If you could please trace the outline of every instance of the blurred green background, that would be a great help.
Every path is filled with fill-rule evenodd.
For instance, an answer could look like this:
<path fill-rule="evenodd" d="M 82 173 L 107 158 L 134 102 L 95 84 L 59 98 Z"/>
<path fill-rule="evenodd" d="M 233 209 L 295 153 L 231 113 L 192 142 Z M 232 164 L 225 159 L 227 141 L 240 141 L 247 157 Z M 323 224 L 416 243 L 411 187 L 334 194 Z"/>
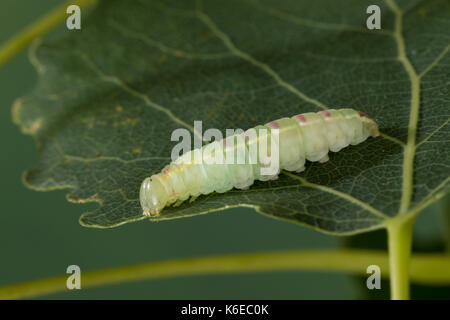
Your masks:
<path fill-rule="evenodd" d="M 93 208 L 96 204 L 82 205 L 71 204 L 65 200 L 65 191 L 37 192 L 25 188 L 21 181 L 21 173 L 35 164 L 38 155 L 32 138 L 21 133 L 11 120 L 11 106 L 14 100 L 29 91 L 35 84 L 36 74 L 29 62 L 25 51 L 0 69 L 0 125 L 2 144 L 0 238 L 1 259 L 0 266 L 0 286 L 64 274 L 68 265 L 75 264 L 80 266 L 82 271 L 161 260 L 223 254 L 298 249 L 334 248 L 342 245 L 342 239 L 325 235 L 303 227 L 262 216 L 249 209 L 235 209 L 189 218 L 158 223 L 138 222 L 107 230 L 82 228 L 78 223 L 78 218 L 81 213 Z M 365 280 L 341 274 L 305 272 L 278 272 L 272 273 L 202 276 L 155 280 L 70 291 L 41 298 L 53 299 L 350 299 L 364 297 Z M 0 43 L 8 39 L 28 24 L 63 1 L 54 0 L 2 0 L 0 14 Z M 423 243 L 440 235 L 439 217 L 435 206 L 428 209 L 417 222 L 415 232 L 416 242 Z M 358 241 L 359 245 L 371 247 L 370 236 Z M 385 282 L 380 293 L 383 297 L 389 292 Z M 62 25 L 50 35 L 68 31 Z"/>

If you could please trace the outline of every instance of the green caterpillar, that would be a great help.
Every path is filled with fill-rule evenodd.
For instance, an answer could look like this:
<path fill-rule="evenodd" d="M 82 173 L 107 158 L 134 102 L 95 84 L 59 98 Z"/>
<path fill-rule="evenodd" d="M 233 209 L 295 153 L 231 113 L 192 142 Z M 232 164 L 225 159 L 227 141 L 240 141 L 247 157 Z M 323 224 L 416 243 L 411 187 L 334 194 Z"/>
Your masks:
<path fill-rule="evenodd" d="M 252 185 L 255 180 L 265 181 L 277 178 L 281 169 L 299 172 L 304 171 L 305 160 L 325 162 L 328 160 L 328 151 L 337 152 L 349 145 L 355 145 L 364 141 L 370 136 L 375 137 L 379 135 L 378 124 L 364 113 L 349 109 L 326 110 L 315 113 L 309 113 L 299 114 L 290 118 L 282 118 L 251 129 L 242 134 L 237 134 L 194 150 L 187 152 L 164 168 L 161 172 L 145 179 L 141 185 L 140 194 L 140 200 L 144 215 L 151 216 L 158 216 L 163 208 L 172 204 L 177 205 L 190 197 L 194 199 L 201 194 L 208 194 L 212 192 L 225 192 L 233 188 L 245 189 Z M 192 161 L 194 156 L 205 155 L 207 146 L 214 150 L 206 160 L 216 156 L 221 156 L 225 159 L 243 156 L 246 161 L 221 164 L 213 161 L 204 161 L 198 164 Z M 273 150 L 278 151 L 277 171 L 265 175 L 262 170 L 274 164 L 266 159 L 273 154 Z M 267 158 L 258 153 L 255 158 L 250 151 L 254 146 L 258 151 L 262 150 L 259 143 L 263 140 L 267 142 Z M 278 132 L 278 143 L 273 138 L 272 133 Z M 253 136 L 249 135 L 250 130 L 257 132 Z"/>

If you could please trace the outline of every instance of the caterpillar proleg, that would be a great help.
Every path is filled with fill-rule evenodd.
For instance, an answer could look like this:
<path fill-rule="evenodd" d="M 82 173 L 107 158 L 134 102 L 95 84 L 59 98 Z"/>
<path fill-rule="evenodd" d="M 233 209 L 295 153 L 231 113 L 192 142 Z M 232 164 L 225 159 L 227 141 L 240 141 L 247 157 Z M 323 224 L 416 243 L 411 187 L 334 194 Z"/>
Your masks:
<path fill-rule="evenodd" d="M 328 160 L 328 151 L 337 152 L 349 145 L 355 145 L 364 141 L 370 136 L 375 137 L 379 135 L 378 125 L 364 113 L 349 109 L 330 110 L 300 114 L 288 118 L 282 118 L 248 130 L 244 133 L 235 135 L 188 152 L 169 164 L 159 173 L 145 179 L 142 183 L 140 191 L 140 202 L 145 216 L 158 216 L 163 208 L 172 204 L 181 202 L 193 197 L 214 192 L 222 193 L 234 188 L 245 189 L 251 186 L 255 180 L 265 181 L 277 178 L 280 169 L 299 172 L 304 171 L 305 160 L 324 162 Z M 267 140 L 267 151 L 269 155 L 274 150 L 278 151 L 277 164 L 278 170 L 271 174 L 261 174 L 262 170 L 269 165 L 258 152 L 256 157 L 249 151 L 255 146 L 260 147 L 260 140 Z M 242 156 L 246 161 L 234 163 L 207 161 L 200 163 L 190 162 L 185 160 L 204 154 L 205 148 L 214 149 L 210 154 L 209 158 L 219 156 L 225 158 L 230 155 L 235 159 Z M 271 139 L 271 131 L 277 131 L 278 139 Z M 251 136 L 250 132 L 257 132 Z"/>

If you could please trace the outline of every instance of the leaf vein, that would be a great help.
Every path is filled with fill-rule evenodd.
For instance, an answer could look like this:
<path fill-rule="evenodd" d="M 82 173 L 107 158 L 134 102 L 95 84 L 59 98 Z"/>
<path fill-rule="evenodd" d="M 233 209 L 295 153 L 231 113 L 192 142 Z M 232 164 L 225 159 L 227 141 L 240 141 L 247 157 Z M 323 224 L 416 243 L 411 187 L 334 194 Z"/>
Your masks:
<path fill-rule="evenodd" d="M 283 170 L 282 172 L 286 175 L 301 182 L 302 185 L 308 187 L 320 190 L 334 195 L 342 198 L 370 212 L 375 215 L 384 219 L 389 218 L 389 216 L 366 203 L 346 193 L 321 185 L 312 183 L 303 178 L 289 172 Z"/>
<path fill-rule="evenodd" d="M 216 59 L 225 57 L 230 56 L 231 53 L 228 52 L 211 54 L 187 52 L 179 49 L 175 49 L 168 46 L 164 44 L 149 37 L 142 33 L 134 31 L 111 19 L 108 24 L 113 28 L 120 32 L 123 36 L 127 36 L 127 35 L 140 40 L 153 47 L 158 48 L 162 52 L 178 58 L 191 59 Z"/>
<path fill-rule="evenodd" d="M 106 74 L 101 71 L 93 62 L 90 58 L 83 53 L 79 52 L 80 56 L 103 81 L 109 82 L 115 84 L 122 89 L 127 92 L 134 96 L 139 98 L 145 102 L 145 104 L 158 111 L 165 113 L 170 119 L 188 129 L 196 135 L 198 135 L 201 139 L 201 134 L 195 131 L 193 127 L 188 124 L 184 121 L 174 115 L 172 111 L 152 101 L 146 94 L 142 93 L 131 87 L 119 78 L 115 76 Z"/>
<path fill-rule="evenodd" d="M 315 99 L 308 96 L 300 91 L 291 84 L 282 79 L 279 74 L 275 71 L 267 64 L 257 60 L 249 54 L 244 52 L 236 47 L 232 41 L 229 36 L 219 29 L 217 25 L 212 21 L 210 17 L 203 12 L 198 11 L 197 16 L 224 44 L 230 51 L 233 54 L 238 57 L 239 57 L 260 69 L 269 75 L 282 87 L 286 89 L 297 96 L 304 101 L 312 104 L 316 106 L 321 109 L 329 109 L 326 105 L 319 101 Z"/>
<path fill-rule="evenodd" d="M 439 63 L 445 56 L 450 50 L 450 43 L 443 51 L 437 56 L 433 62 L 420 73 L 419 78 L 422 78 L 436 66 L 439 64 Z"/>
<path fill-rule="evenodd" d="M 337 31 L 351 31 L 370 34 L 374 34 L 374 32 L 365 28 L 357 26 L 344 24 L 326 23 L 309 19 L 304 18 L 300 18 L 277 9 L 262 5 L 258 0 L 247 1 L 253 4 L 252 6 L 270 15 L 278 18 L 283 21 L 303 26 L 310 28 L 322 30 Z M 392 33 L 386 30 L 377 30 L 376 34 L 391 35 Z"/>
<path fill-rule="evenodd" d="M 418 149 L 422 144 L 426 142 L 433 136 L 437 133 L 444 127 L 449 123 L 450 119 L 449 117 L 443 124 L 438 127 L 431 133 L 425 138 L 417 144 L 416 145 L 416 149 Z M 441 142 L 440 140 L 439 142 Z"/>
<path fill-rule="evenodd" d="M 404 68 L 410 79 L 411 84 L 410 113 L 407 142 L 404 152 L 403 162 L 402 187 L 402 195 L 399 210 L 399 214 L 404 214 L 408 211 L 413 195 L 413 184 L 415 149 L 417 131 L 417 127 L 419 119 L 420 99 L 420 79 L 406 53 L 405 41 L 403 35 L 403 13 L 394 0 L 386 0 L 386 2 L 391 9 L 395 16 L 395 22 L 394 37 L 397 47 L 398 58 Z"/>

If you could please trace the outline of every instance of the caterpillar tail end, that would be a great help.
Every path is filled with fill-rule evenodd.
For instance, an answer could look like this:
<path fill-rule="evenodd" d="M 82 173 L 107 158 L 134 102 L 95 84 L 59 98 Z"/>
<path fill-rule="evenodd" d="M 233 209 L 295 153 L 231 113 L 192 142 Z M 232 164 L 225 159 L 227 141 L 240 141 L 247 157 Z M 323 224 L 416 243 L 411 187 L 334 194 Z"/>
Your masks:
<path fill-rule="evenodd" d="M 373 138 L 380 136 L 381 134 L 378 128 L 377 128 L 372 135 L 372 137 L 375 137 Z"/>
<path fill-rule="evenodd" d="M 374 121 L 372 119 L 373 123 L 371 132 L 371 136 L 375 138 L 376 137 L 380 136 L 381 134 L 379 130 L 378 124 Z"/>
<path fill-rule="evenodd" d="M 359 115 L 361 118 L 363 122 L 363 126 L 365 126 L 369 131 L 370 136 L 375 137 L 373 138 L 380 136 L 381 134 L 379 130 L 378 124 L 365 113 L 361 111 L 358 111 Z"/>

